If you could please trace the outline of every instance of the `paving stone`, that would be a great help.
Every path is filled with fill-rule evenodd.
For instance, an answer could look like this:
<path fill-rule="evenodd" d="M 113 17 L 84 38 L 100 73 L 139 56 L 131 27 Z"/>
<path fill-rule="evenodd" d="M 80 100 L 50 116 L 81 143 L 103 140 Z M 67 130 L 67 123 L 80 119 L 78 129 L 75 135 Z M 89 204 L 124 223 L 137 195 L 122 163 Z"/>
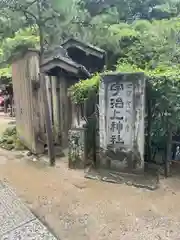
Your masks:
<path fill-rule="evenodd" d="M 13 229 L 14 229 L 34 219 L 35 219 L 35 217 L 27 207 L 22 203 L 11 189 L 7 187 L 3 188 L 2 186 L 2 188 L 0 191 L 0 238 L 1 240 L 1 236 Z"/>
<path fill-rule="evenodd" d="M 38 219 L 36 219 L 32 221 L 23 225 L 12 231 L 4 235 L 0 238 L 0 240 L 16 240 L 20 239 L 25 240 L 57 240 L 48 230 Z"/>

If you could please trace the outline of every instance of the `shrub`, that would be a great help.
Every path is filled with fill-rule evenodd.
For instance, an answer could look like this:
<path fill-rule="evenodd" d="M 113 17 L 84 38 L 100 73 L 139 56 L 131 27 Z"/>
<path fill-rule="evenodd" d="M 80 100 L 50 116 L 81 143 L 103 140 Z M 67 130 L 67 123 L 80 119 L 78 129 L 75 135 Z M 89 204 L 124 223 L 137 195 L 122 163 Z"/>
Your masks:
<path fill-rule="evenodd" d="M 25 147 L 20 140 L 17 135 L 16 127 L 8 127 L 3 133 L 1 138 L 0 141 L 0 147 L 1 147 L 7 150 L 14 150 L 12 149 L 19 150 L 23 150 L 27 149 Z"/>

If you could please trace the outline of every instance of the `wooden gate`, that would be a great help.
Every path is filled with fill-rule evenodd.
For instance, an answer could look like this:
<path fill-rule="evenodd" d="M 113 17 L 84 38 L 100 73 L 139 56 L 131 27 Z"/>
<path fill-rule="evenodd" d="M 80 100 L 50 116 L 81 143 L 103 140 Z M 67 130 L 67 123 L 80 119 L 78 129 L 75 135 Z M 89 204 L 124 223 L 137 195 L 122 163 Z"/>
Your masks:
<path fill-rule="evenodd" d="M 20 58 L 14 60 L 12 66 L 12 79 L 13 83 L 14 97 L 16 112 L 16 120 L 17 132 L 19 137 L 24 144 L 34 153 L 42 153 L 44 150 L 44 144 L 40 140 L 41 133 L 44 133 L 45 129 L 44 118 L 44 113 L 42 101 L 42 94 L 39 87 L 39 55 L 37 51 L 28 51 L 28 52 Z"/>

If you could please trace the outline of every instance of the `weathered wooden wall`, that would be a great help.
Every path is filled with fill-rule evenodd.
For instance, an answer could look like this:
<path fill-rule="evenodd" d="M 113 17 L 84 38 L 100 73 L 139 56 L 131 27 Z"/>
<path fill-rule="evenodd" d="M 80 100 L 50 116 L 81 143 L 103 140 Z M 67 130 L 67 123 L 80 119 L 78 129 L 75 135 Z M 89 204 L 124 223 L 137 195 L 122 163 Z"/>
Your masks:
<path fill-rule="evenodd" d="M 42 93 L 40 87 L 38 86 L 39 80 L 39 55 L 37 51 L 28 51 L 24 56 L 18 59 L 14 60 L 12 67 L 12 75 L 13 81 L 14 95 L 16 110 L 17 131 L 19 136 L 27 147 L 34 153 L 41 153 L 44 151 L 44 147 L 46 143 L 46 133 L 45 122 Z M 72 123 L 72 104 L 68 95 L 68 88 L 78 80 L 65 75 L 61 75 L 56 77 L 50 76 L 46 76 L 46 81 L 45 81 L 50 112 L 51 121 L 54 134 L 54 139 L 55 143 L 61 145 L 63 149 L 68 147 L 68 131 L 70 130 Z"/>
<path fill-rule="evenodd" d="M 38 85 L 39 79 L 39 56 L 37 52 L 33 51 L 28 51 L 23 57 L 15 60 L 12 65 L 12 78 L 14 94 L 15 105 L 16 111 L 16 119 L 17 131 L 20 138 L 24 143 L 32 152 L 36 153 L 40 153 L 44 151 L 44 147 L 42 143 L 38 140 L 38 136 L 40 132 L 44 127 L 44 122 L 42 104 L 42 99 L 40 89 L 35 85 Z"/>
<path fill-rule="evenodd" d="M 60 125 L 61 120 L 60 117 L 60 85 L 58 77 L 52 76 L 50 77 L 46 76 L 46 83 L 48 100 L 50 112 L 51 121 L 53 129 L 54 135 L 54 139 L 56 144 L 60 144 L 60 134 L 61 130 Z"/>
<path fill-rule="evenodd" d="M 71 79 L 68 79 L 62 76 L 58 78 L 59 84 L 59 88 L 60 110 L 60 125 L 61 143 L 63 148 L 67 148 L 68 146 L 68 131 L 70 130 L 72 123 L 72 104 L 69 96 L 68 95 L 68 88 L 75 82 Z"/>

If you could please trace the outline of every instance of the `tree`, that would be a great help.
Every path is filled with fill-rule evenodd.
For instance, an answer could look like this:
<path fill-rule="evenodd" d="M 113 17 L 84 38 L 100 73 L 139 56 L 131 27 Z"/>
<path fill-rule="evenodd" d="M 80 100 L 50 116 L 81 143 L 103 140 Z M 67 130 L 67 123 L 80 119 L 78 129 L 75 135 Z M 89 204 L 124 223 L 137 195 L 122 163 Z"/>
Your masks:
<path fill-rule="evenodd" d="M 44 27 L 46 22 L 57 16 L 58 16 L 58 14 L 55 9 L 52 9 L 52 4 L 45 0 L 33 0 L 24 2 L 20 0 L 14 0 L 13 2 L 5 1 L 2 2 L 2 7 L 3 7 L 13 12 L 19 12 L 25 16 L 26 20 L 29 24 L 35 24 L 38 28 L 39 32 L 40 48 L 40 59 L 39 63 L 40 69 L 40 86 L 42 91 L 44 106 L 45 118 L 47 137 L 47 143 L 50 162 L 51 167 L 55 164 L 55 155 L 53 143 L 53 136 L 51 124 L 49 111 L 47 99 L 47 93 L 46 88 L 44 82 L 44 78 L 42 74 L 41 73 L 41 66 L 43 58 L 44 48 Z"/>
<path fill-rule="evenodd" d="M 69 10 L 70 5 L 67 5 L 73 2 L 71 0 L 66 2 L 63 6 L 59 5 L 59 1 L 51 0 L 53 1 L 45 0 L 12 0 L 14 1 L 2 0 L 0 6 L 6 14 L 6 17 L 9 19 L 14 12 L 18 12 L 21 16 L 25 18 L 26 25 L 33 26 L 37 26 L 39 38 L 40 48 L 40 62 L 39 60 L 40 68 L 40 86 L 42 91 L 44 103 L 45 120 L 46 124 L 47 139 L 47 143 L 49 152 L 50 164 L 54 166 L 55 160 L 55 156 L 54 152 L 53 139 L 51 124 L 49 111 L 48 106 L 46 88 L 44 82 L 44 77 L 41 73 L 41 65 L 42 63 L 45 44 L 46 32 L 47 23 L 52 22 L 55 24 L 55 21 L 58 20 L 59 22 L 67 20 L 66 13 L 67 9 Z M 78 13 L 77 15 L 70 17 L 72 24 L 80 23 L 79 19 L 80 17 Z M 70 9 L 73 10 L 73 3 Z"/>
<path fill-rule="evenodd" d="M 0 63 L 3 62 L 9 62 L 7 61 L 12 58 L 10 57 L 15 54 L 18 54 L 19 51 L 21 51 L 25 50 L 29 48 L 35 48 L 39 49 L 39 40 L 38 29 L 34 27 L 33 28 L 29 27 L 22 29 L 12 34 L 11 37 L 5 38 L 1 43 L 0 59 Z"/>
<path fill-rule="evenodd" d="M 53 5 L 54 4 L 49 1 L 45 0 L 33 0 L 29 1 L 17 0 L 11 1 L 5 0 L 1 2 L 1 9 L 5 9 L 2 11 L 6 12 L 7 16 L 10 18 L 12 14 L 12 13 L 17 12 L 21 15 L 19 16 L 24 16 L 26 20 L 26 23 L 30 25 L 37 25 L 39 30 L 40 41 L 41 53 L 43 53 L 44 43 L 44 33 L 43 33 L 46 22 L 54 18 L 59 17 L 59 13 L 54 9 L 53 10 Z"/>
<path fill-rule="evenodd" d="M 174 16 L 175 12 L 178 7 L 177 1 L 173 0 L 81 0 L 81 4 L 82 8 L 85 8 L 90 12 L 91 16 L 95 16 L 103 13 L 108 9 L 112 7 L 116 8 L 119 15 L 119 20 L 127 21 L 131 21 L 135 19 L 150 19 L 155 18 L 160 19 L 169 17 Z M 157 14 L 157 10 L 158 8 L 158 12 Z"/>
<path fill-rule="evenodd" d="M 13 36 L 13 34 L 21 28 L 25 27 L 25 20 L 22 16 L 15 12 L 8 11 L 8 9 L 0 9 L 0 41 L 1 41 L 7 37 L 9 37 Z"/>
<path fill-rule="evenodd" d="M 12 21 L 12 16 L 18 12 L 19 15 L 24 18 L 25 27 L 30 26 L 38 25 L 38 28 L 41 29 L 43 28 L 44 36 L 44 42 L 48 45 L 59 44 L 67 38 L 67 37 L 72 36 L 80 38 L 88 31 L 85 31 L 86 25 L 90 23 L 88 22 L 90 18 L 88 12 L 85 10 L 81 10 L 78 4 L 79 0 L 70 0 L 62 1 L 54 0 L 50 1 L 46 0 L 24 0 L 26 1 L 20 0 L 16 0 L 12 1 L 4 0 L 0 6 L 2 10 L 3 8 L 7 15 Z M 37 9 L 41 9 L 40 11 Z M 22 28 L 22 26 L 18 28 Z"/>

